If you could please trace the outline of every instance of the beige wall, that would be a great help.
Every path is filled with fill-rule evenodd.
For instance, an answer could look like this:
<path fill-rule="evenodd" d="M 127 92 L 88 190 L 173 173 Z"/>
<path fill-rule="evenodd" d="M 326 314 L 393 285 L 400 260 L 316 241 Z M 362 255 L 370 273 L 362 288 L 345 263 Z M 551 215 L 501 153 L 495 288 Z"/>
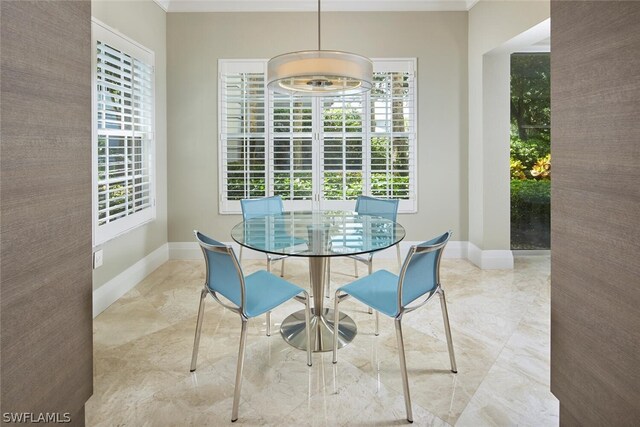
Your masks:
<path fill-rule="evenodd" d="M 98 288 L 167 242 L 167 178 L 166 95 L 166 14 L 153 0 L 129 1 L 102 1 L 92 0 L 92 16 L 155 52 L 156 101 L 155 105 L 156 123 L 156 207 L 157 217 L 154 221 L 127 233 L 102 245 L 104 252 L 104 265 L 94 270 L 93 276 L 94 290 Z"/>
<path fill-rule="evenodd" d="M 316 15 L 311 13 L 172 13 L 167 15 L 168 101 L 169 242 L 193 241 L 192 230 L 197 227 L 223 240 L 230 240 L 229 231 L 241 218 L 237 215 L 219 215 L 218 199 L 217 59 L 222 58 L 266 58 L 289 51 L 316 48 Z M 418 213 L 399 216 L 408 231 L 407 240 L 425 239 L 444 230 L 453 229 L 456 240 L 468 240 L 467 169 L 467 12 L 414 12 L 406 13 L 323 13 L 323 48 L 352 51 L 372 57 L 418 57 L 419 121 L 418 155 L 419 197 Z"/>
<path fill-rule="evenodd" d="M 510 250 L 509 156 L 509 122 L 509 98 L 508 59 L 510 43 L 521 34 L 549 18 L 549 1 L 492 1 L 482 0 L 469 11 L 468 75 L 469 79 L 469 156 L 468 163 L 469 185 L 469 241 L 482 250 Z"/>

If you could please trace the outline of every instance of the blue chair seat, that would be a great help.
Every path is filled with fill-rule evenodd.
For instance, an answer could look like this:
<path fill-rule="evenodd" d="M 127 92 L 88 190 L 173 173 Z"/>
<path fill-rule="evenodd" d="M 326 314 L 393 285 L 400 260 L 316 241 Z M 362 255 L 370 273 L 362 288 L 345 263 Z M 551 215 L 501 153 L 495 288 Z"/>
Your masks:
<path fill-rule="evenodd" d="M 354 281 L 349 284 L 338 289 L 338 290 L 346 293 L 368 306 L 391 317 L 395 317 L 398 313 L 398 276 L 386 270 L 379 270 L 374 273 Z"/>
<path fill-rule="evenodd" d="M 261 270 L 245 277 L 246 294 L 245 297 L 245 313 L 249 318 L 258 316 L 269 311 L 297 295 L 301 293 L 302 289 L 279 277 L 265 271 Z"/>

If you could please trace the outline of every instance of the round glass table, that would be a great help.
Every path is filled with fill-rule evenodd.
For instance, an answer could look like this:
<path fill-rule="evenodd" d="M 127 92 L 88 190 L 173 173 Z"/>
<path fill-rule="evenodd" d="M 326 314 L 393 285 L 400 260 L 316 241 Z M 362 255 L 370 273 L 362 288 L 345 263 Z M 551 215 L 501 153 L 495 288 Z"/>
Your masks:
<path fill-rule="evenodd" d="M 309 263 L 313 302 L 311 323 L 313 352 L 331 351 L 333 343 L 333 310 L 324 307 L 324 284 L 326 279 L 327 263 L 328 258 L 370 253 L 388 248 L 400 242 L 405 236 L 405 230 L 401 225 L 385 218 L 342 211 L 303 211 L 291 212 L 248 219 L 238 224 L 232 229 L 231 236 L 239 244 L 250 249 L 266 253 L 309 258 Z M 287 343 L 297 348 L 306 350 L 307 344 L 303 309 L 287 317 L 282 324 L 281 333 Z M 358 329 L 352 319 L 344 313 L 340 313 L 340 320 L 338 346 L 342 347 L 352 341 Z"/>

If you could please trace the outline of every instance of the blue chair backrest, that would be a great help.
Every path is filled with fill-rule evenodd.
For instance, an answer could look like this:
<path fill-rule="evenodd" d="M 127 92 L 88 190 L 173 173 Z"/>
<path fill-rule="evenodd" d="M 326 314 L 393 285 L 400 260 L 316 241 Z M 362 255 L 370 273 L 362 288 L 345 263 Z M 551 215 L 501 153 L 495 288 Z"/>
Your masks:
<path fill-rule="evenodd" d="M 411 250 L 409 256 L 403 265 L 401 273 L 402 297 L 402 306 L 405 306 L 421 296 L 435 291 L 439 283 L 439 273 L 440 261 L 444 248 L 451 236 L 450 231 L 433 239 L 414 246 Z M 411 251 L 414 251 L 412 256 Z"/>
<path fill-rule="evenodd" d="M 382 199 L 360 195 L 356 202 L 355 211 L 360 214 L 379 216 L 390 220 L 396 223 L 399 201 L 396 199 Z"/>
<path fill-rule="evenodd" d="M 255 199 L 241 199 L 241 207 L 244 220 L 270 215 L 283 213 L 283 203 L 282 199 L 279 195 L 277 196 L 267 197 Z"/>
<path fill-rule="evenodd" d="M 210 290 L 220 294 L 235 304 L 239 308 L 243 308 L 243 286 L 244 284 L 242 279 L 243 275 L 239 265 L 235 259 L 235 255 L 233 249 L 201 233 L 196 231 L 195 235 L 202 249 L 206 263 L 206 284 Z"/>

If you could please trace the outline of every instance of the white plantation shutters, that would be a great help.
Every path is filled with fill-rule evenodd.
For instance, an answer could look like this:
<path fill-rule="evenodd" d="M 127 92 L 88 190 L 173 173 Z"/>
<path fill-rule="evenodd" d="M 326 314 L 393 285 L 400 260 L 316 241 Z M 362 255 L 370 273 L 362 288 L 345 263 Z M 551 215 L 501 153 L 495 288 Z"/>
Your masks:
<path fill-rule="evenodd" d="M 417 95 L 415 77 L 415 61 L 399 61 L 389 60 L 374 62 L 374 84 L 369 96 L 370 116 L 369 143 L 370 167 L 367 194 L 381 198 L 395 198 L 400 200 L 399 211 L 413 211 L 417 210 L 416 195 L 416 176 L 417 164 L 416 141 Z"/>
<path fill-rule="evenodd" d="M 234 61 L 220 63 L 219 98 L 220 132 L 219 159 L 221 159 L 220 176 L 221 189 L 220 194 L 221 210 L 240 212 L 240 199 L 264 197 L 267 195 L 266 173 L 266 109 L 267 105 L 265 76 L 266 64 L 262 61 Z"/>
<path fill-rule="evenodd" d="M 279 195 L 284 199 L 286 209 L 353 209 L 355 199 L 361 194 L 400 199 L 399 212 L 415 212 L 417 208 L 416 192 L 416 126 L 417 108 L 415 71 L 416 61 L 412 59 L 374 60 L 374 87 L 370 93 L 350 96 L 322 97 L 292 97 L 265 91 L 266 60 L 219 60 L 220 192 L 220 213 L 240 213 L 239 199 Z"/>
<path fill-rule="evenodd" d="M 95 49 L 94 88 L 94 244 L 99 244 L 150 220 L 155 217 L 153 171 L 154 123 L 154 54 L 94 22 L 92 28 Z"/>
<path fill-rule="evenodd" d="M 98 225 L 101 226 L 151 206 L 149 155 L 149 142 L 152 137 L 152 67 L 106 44 L 98 41 L 97 78 L 98 178 Z"/>
<path fill-rule="evenodd" d="M 286 201 L 311 200 L 314 194 L 313 181 L 313 124 L 312 119 L 313 99 L 309 97 L 292 97 L 279 94 L 270 94 L 271 106 L 269 142 L 270 183 L 273 195 L 279 195 Z M 304 204 L 289 202 L 297 208 L 304 208 Z"/>
<path fill-rule="evenodd" d="M 359 195 L 364 193 L 365 184 L 364 179 L 367 170 L 366 133 L 367 127 L 365 105 L 367 96 L 357 95 L 356 96 L 326 97 L 320 99 L 322 109 L 321 146 L 320 156 L 322 191 L 322 198 L 327 201 L 335 201 L 354 200 Z M 340 206 L 327 206 L 329 207 L 340 208 Z"/>

